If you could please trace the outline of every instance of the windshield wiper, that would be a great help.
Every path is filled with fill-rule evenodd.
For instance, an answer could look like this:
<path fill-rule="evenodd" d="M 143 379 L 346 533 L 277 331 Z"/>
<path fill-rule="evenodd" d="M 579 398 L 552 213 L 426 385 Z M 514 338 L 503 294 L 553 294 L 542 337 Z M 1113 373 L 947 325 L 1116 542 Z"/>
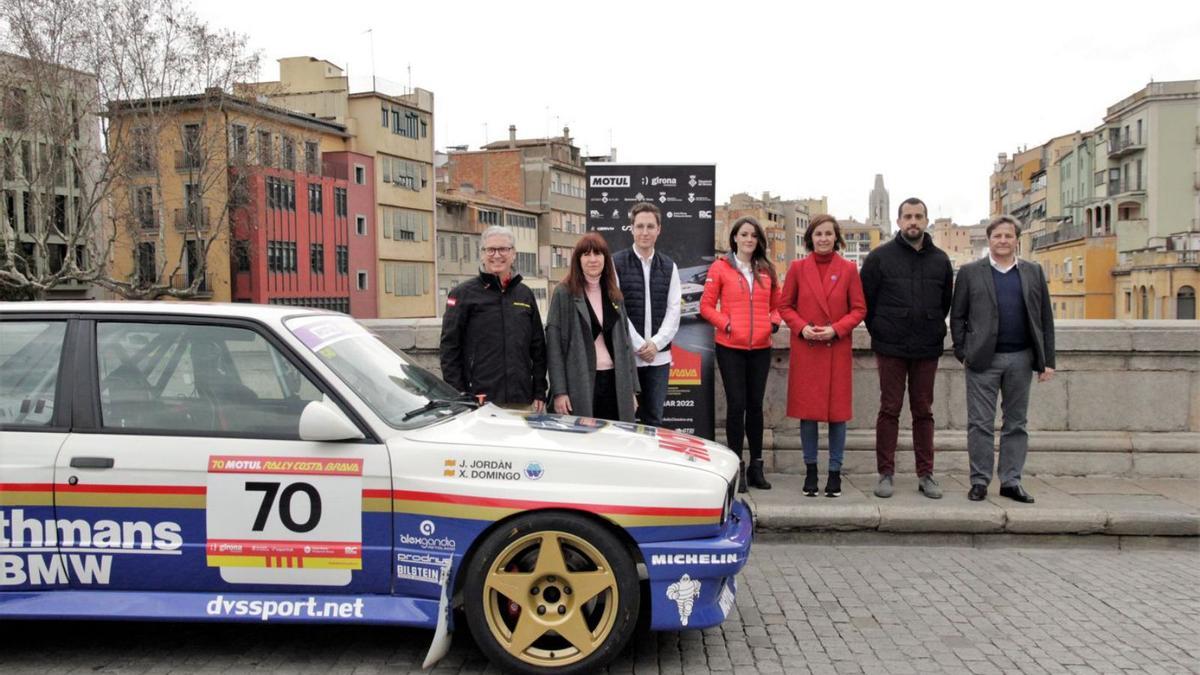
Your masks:
<path fill-rule="evenodd" d="M 424 405 L 418 408 L 408 411 L 402 418 L 402 422 L 406 422 L 412 418 L 439 408 L 447 408 L 457 406 L 466 406 L 478 409 L 479 405 L 475 400 L 468 398 L 459 398 L 457 399 L 431 399 Z"/>

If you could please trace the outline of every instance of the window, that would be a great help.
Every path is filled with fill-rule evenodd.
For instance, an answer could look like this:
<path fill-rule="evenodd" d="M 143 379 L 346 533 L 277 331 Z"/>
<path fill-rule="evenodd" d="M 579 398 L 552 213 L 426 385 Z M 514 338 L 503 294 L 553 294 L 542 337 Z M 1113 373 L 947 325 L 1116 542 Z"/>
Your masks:
<path fill-rule="evenodd" d="M 1194 287 L 1185 285 L 1179 288 L 1176 295 L 1176 319 L 1181 320 L 1192 320 L 1196 319 L 1196 300 Z M 1140 121 L 1139 123 L 1139 133 L 1140 131 Z"/>
<path fill-rule="evenodd" d="M 48 426 L 53 419 L 57 380 L 67 323 L 60 321 L 5 321 L 0 324 L 0 399 L 10 403 L 3 424 L 8 425 L 31 426 Z"/>
<path fill-rule="evenodd" d="M 439 260 L 444 260 L 446 256 L 446 236 L 438 236 L 438 256 Z"/>
<path fill-rule="evenodd" d="M 359 270 L 356 275 L 357 279 L 357 290 L 368 290 L 368 276 L 367 272 L 363 270 Z"/>
<path fill-rule="evenodd" d="M 458 238 L 454 236 L 451 236 L 450 243 L 450 252 L 451 260 L 458 261 L 459 256 L 458 253 Z"/>
<path fill-rule="evenodd" d="M 291 180 L 286 180 L 268 175 L 266 182 L 268 208 L 280 210 L 295 211 L 295 182 Z"/>
<path fill-rule="evenodd" d="M 366 184 L 365 173 L 365 167 L 361 165 L 355 165 L 354 169 L 355 183 L 361 185 Z"/>
<path fill-rule="evenodd" d="M 168 434 L 216 432 L 222 434 L 237 433 L 260 437 L 298 439 L 300 413 L 309 402 L 322 399 L 322 392 L 259 334 L 250 330 L 225 326 L 164 323 L 135 323 L 101 322 L 96 329 L 102 426 L 107 429 L 142 429 Z"/>
<path fill-rule="evenodd" d="M 334 188 L 335 206 L 335 216 L 340 217 L 347 217 L 347 188 Z"/>
<path fill-rule="evenodd" d="M 3 114 L 5 126 L 14 130 L 24 129 L 27 123 L 27 101 L 28 95 L 25 89 L 14 87 L 9 89 L 5 98 Z"/>
<path fill-rule="evenodd" d="M 156 246 L 154 242 L 142 242 L 137 245 L 135 256 L 135 266 L 137 275 L 136 282 L 137 287 L 147 287 L 157 282 L 157 271 Z"/>
<path fill-rule="evenodd" d="M 493 210 L 480 208 L 477 210 L 478 216 L 478 221 L 481 226 L 490 226 L 499 225 L 500 221 L 500 212 Z"/>
<path fill-rule="evenodd" d="M 258 131 L 258 160 L 261 165 L 269 167 L 273 165 L 273 141 L 271 131 Z"/>
<path fill-rule="evenodd" d="M 1143 189 L 1143 159 L 1136 159 L 1136 178 L 1135 189 L 1139 190 Z"/>
<path fill-rule="evenodd" d="M 230 145 L 231 153 L 236 162 L 240 164 L 246 161 L 248 154 L 248 131 L 246 125 L 232 125 Z"/>
<path fill-rule="evenodd" d="M 1129 314 L 1132 310 L 1132 291 L 1125 291 L 1124 295 L 1125 303 L 1124 301 L 1125 312 Z"/>
<path fill-rule="evenodd" d="M 428 174 L 427 165 L 421 163 L 387 155 L 381 155 L 381 168 L 384 182 L 394 184 L 414 191 L 418 191 L 427 186 Z"/>
<path fill-rule="evenodd" d="M 318 214 L 323 212 L 322 197 L 322 186 L 318 183 L 310 183 L 308 186 L 308 192 L 309 212 Z"/>
<path fill-rule="evenodd" d="M 419 211 L 389 207 L 383 207 L 383 237 L 401 241 L 428 241 L 430 229 L 430 213 Z"/>
<path fill-rule="evenodd" d="M 154 210 L 153 191 L 152 187 L 146 186 L 137 188 L 135 192 L 135 203 L 134 207 L 136 219 L 141 228 L 151 229 L 156 226 Z"/>
<path fill-rule="evenodd" d="M 419 263 L 387 263 L 385 269 L 386 276 L 385 285 L 385 292 L 390 292 L 395 295 L 411 297 L 424 295 L 429 292 L 429 274 L 428 265 Z"/>
<path fill-rule="evenodd" d="M 304 145 L 305 171 L 309 174 L 315 175 L 320 173 L 319 156 L 319 150 L 317 141 L 306 141 Z"/>
<path fill-rule="evenodd" d="M 283 169 L 291 170 L 295 170 L 295 144 L 293 139 L 287 136 L 281 136 L 281 161 Z"/>
<path fill-rule="evenodd" d="M 136 172 L 145 172 L 154 169 L 153 156 L 154 152 L 150 129 L 143 127 L 138 127 L 131 130 L 131 149 L 130 156 L 132 169 Z"/>
<path fill-rule="evenodd" d="M 268 242 L 268 270 L 272 272 L 293 273 L 297 271 L 297 244 L 292 242 L 272 240 Z"/>
<path fill-rule="evenodd" d="M 385 128 L 389 127 L 389 108 L 386 106 L 381 106 L 381 126 Z"/>
<path fill-rule="evenodd" d="M 1076 259 L 1077 267 L 1077 277 L 1081 282 L 1084 278 L 1084 260 L 1082 256 L 1078 256 Z"/>
<path fill-rule="evenodd" d="M 324 273 L 324 244 L 310 244 L 310 268 L 312 273 L 316 274 L 320 274 Z"/>
<path fill-rule="evenodd" d="M 348 275 L 349 260 L 348 259 L 348 246 L 344 245 L 335 245 L 336 269 L 336 273 L 339 275 Z"/>
<path fill-rule="evenodd" d="M 234 245 L 234 258 L 235 270 L 238 272 L 250 272 L 250 254 L 249 250 L 250 244 L 248 240 L 235 240 Z"/>
<path fill-rule="evenodd" d="M 356 234 L 361 235 L 367 235 L 366 217 L 363 215 L 356 215 L 355 221 L 356 223 Z"/>
<path fill-rule="evenodd" d="M 519 273 L 526 277 L 531 277 L 536 276 L 537 261 L 535 253 L 518 252 L 515 267 Z"/>
<path fill-rule="evenodd" d="M 536 229 L 537 222 L 535 217 L 522 214 L 510 213 L 505 213 L 505 223 L 508 227 L 515 228 L 519 228 Z"/>
<path fill-rule="evenodd" d="M 199 124 L 186 124 L 183 128 L 183 163 L 176 168 L 187 168 L 192 169 L 200 167 L 202 162 L 201 151 L 202 150 Z"/>
<path fill-rule="evenodd" d="M 1140 119 L 1136 121 L 1136 144 L 1141 145 L 1143 141 L 1143 121 Z"/>

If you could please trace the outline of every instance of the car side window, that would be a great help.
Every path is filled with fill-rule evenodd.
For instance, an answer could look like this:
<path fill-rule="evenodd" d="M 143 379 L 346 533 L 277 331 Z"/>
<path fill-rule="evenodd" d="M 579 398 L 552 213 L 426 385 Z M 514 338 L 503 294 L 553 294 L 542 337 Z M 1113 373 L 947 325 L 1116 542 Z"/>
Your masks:
<path fill-rule="evenodd" d="M 228 326 L 118 322 L 102 322 L 97 325 L 97 345 L 102 426 L 107 429 L 126 429 L 167 434 L 202 434 L 211 432 L 298 440 L 299 417 L 307 403 L 324 398 L 318 387 L 277 351 L 269 342 L 253 330 Z"/>
<path fill-rule="evenodd" d="M 19 321 L 0 321 L 0 424 L 19 426 L 48 426 L 53 416 L 57 382 L 66 329 L 66 321 Z"/>

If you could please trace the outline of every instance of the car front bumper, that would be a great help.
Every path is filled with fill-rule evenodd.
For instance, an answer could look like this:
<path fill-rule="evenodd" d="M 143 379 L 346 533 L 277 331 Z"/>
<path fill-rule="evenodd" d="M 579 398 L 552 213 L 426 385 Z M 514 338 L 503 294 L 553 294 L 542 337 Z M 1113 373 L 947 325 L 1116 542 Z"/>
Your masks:
<path fill-rule="evenodd" d="M 732 609 L 736 590 L 735 577 L 747 562 L 752 542 L 753 522 L 748 506 L 740 499 L 735 502 L 731 515 L 717 536 L 703 539 L 647 543 L 640 546 L 646 565 L 650 587 L 651 629 L 658 630 L 701 629 L 721 624 Z"/>

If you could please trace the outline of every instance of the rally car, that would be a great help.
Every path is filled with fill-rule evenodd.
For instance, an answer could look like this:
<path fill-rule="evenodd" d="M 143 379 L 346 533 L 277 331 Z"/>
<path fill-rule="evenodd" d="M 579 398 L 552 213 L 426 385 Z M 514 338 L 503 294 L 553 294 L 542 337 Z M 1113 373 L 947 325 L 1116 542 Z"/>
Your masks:
<path fill-rule="evenodd" d="M 527 672 L 586 672 L 602 667 L 625 647 L 641 614 L 655 630 L 706 628 L 720 623 L 733 607 L 736 576 L 750 554 L 752 523 L 746 505 L 735 497 L 736 456 L 720 445 L 663 429 L 568 416 L 511 412 L 464 397 L 345 315 L 289 307 L 170 303 L 0 303 L 0 618 L 65 618 L 373 623 L 435 629 L 426 665 L 446 654 L 456 618 L 464 617 L 481 649 L 502 668 Z"/>

